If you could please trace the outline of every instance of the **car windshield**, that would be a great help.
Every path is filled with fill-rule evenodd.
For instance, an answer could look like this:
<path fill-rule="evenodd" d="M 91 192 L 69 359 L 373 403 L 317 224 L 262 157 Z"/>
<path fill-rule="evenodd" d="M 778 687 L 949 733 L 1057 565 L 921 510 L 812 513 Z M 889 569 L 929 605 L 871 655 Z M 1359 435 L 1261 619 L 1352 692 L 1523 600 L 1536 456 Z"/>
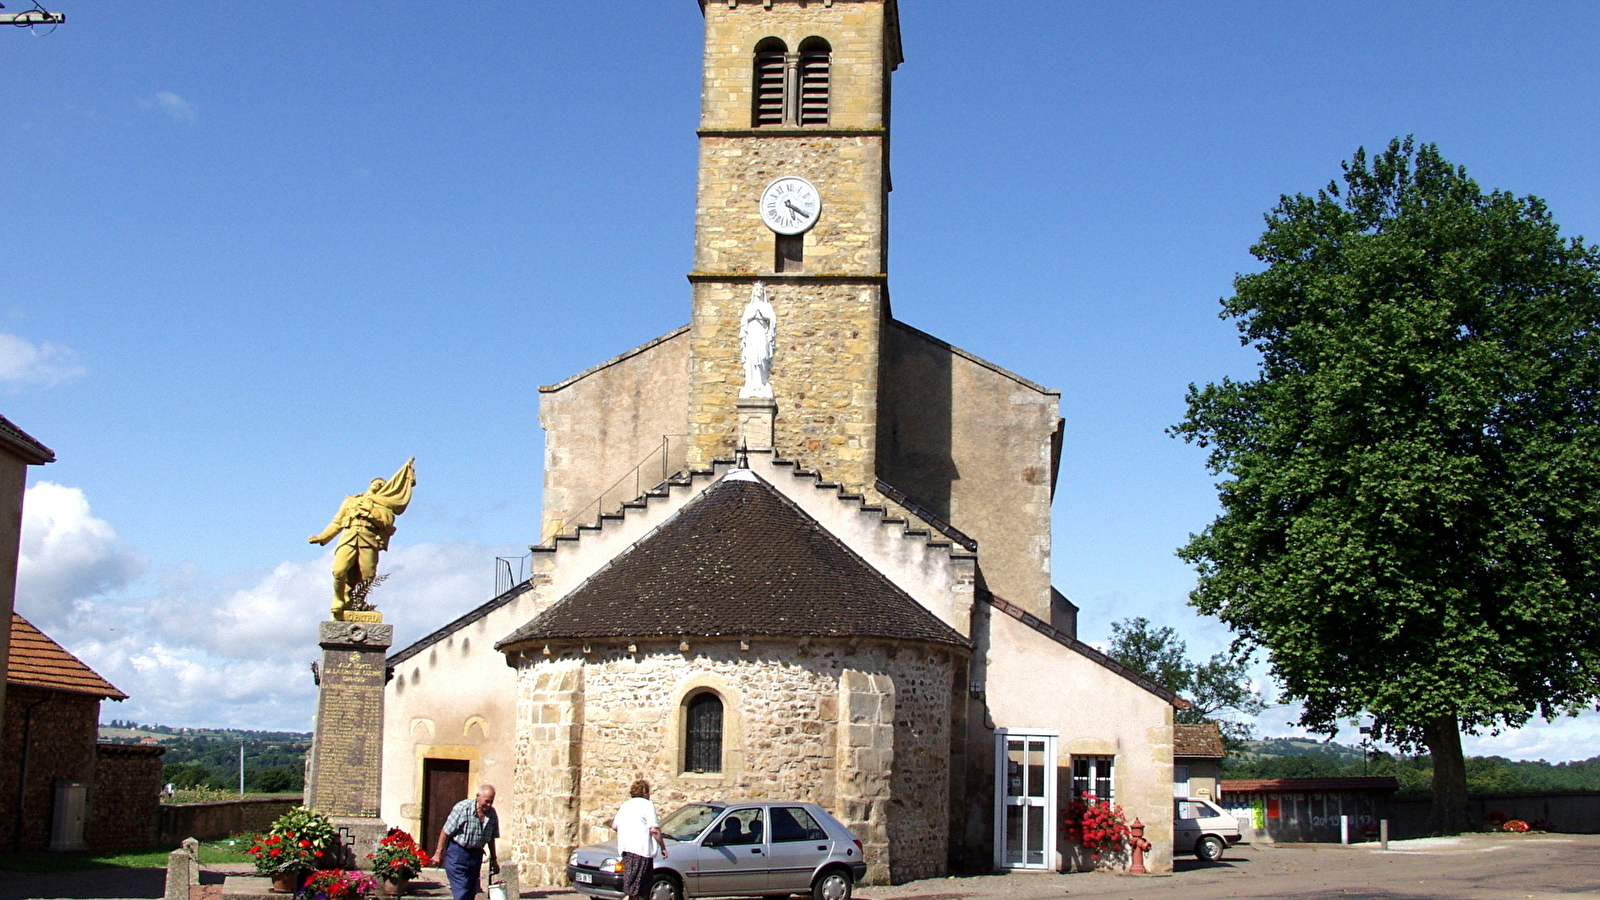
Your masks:
<path fill-rule="evenodd" d="M 719 808 L 703 804 L 691 804 L 679 808 L 666 817 L 659 825 L 663 836 L 674 841 L 689 841 L 695 839 L 716 817 L 719 812 Z"/>

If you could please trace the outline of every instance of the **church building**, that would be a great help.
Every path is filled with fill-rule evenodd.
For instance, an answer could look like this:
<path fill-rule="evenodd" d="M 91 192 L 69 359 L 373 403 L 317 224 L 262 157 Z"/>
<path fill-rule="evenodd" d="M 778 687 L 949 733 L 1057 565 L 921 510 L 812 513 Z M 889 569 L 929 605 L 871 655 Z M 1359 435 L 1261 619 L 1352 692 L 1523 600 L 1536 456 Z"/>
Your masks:
<path fill-rule="evenodd" d="M 1146 825 L 1154 871 L 1171 868 L 1174 710 L 1186 702 L 1076 639 L 1076 608 L 1051 586 L 1051 510 L 1063 435 L 1058 393 L 901 322 L 889 307 L 888 260 L 890 77 L 902 61 L 896 0 L 700 0 L 705 42 L 695 243 L 688 324 L 539 391 L 546 438 L 542 528 L 529 579 L 390 657 L 384 730 L 383 819 L 432 840 L 452 802 L 483 781 L 498 786 L 506 857 L 520 862 L 524 884 L 562 885 L 572 849 L 615 836 L 606 825 L 636 777 L 650 780 L 663 814 L 685 800 L 763 798 L 813 801 L 830 810 L 863 841 L 872 882 L 896 882 L 957 872 L 1064 869 L 1089 862 L 1061 825 L 1074 797 L 1109 799 Z"/>

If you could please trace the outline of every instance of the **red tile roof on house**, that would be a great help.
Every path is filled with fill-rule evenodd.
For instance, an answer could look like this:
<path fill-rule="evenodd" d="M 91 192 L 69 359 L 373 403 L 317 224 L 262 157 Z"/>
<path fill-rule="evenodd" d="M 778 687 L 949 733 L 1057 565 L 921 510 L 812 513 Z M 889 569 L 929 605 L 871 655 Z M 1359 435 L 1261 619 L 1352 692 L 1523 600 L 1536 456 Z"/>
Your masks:
<path fill-rule="evenodd" d="M 19 615 L 12 613 L 7 679 L 7 684 L 96 696 L 103 699 L 124 700 L 127 696 Z"/>
<path fill-rule="evenodd" d="M 1180 757 L 1221 759 L 1226 755 L 1219 724 L 1213 723 L 1187 724 L 1177 722 L 1174 726 L 1174 757 Z"/>
<path fill-rule="evenodd" d="M 1321 793 L 1397 791 L 1399 786 L 1396 777 L 1327 777 L 1319 778 L 1246 779 L 1223 780 L 1221 787 L 1222 795 L 1262 793 Z"/>

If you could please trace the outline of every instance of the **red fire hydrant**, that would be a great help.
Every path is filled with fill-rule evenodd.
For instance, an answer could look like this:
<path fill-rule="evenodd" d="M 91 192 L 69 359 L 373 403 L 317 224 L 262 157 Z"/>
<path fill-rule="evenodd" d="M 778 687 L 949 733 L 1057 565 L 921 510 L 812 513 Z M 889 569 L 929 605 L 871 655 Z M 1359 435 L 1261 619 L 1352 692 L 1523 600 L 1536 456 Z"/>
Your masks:
<path fill-rule="evenodd" d="M 1131 837 L 1129 842 L 1132 849 L 1132 862 L 1129 870 L 1131 874 L 1147 874 L 1147 870 L 1144 865 L 1144 853 L 1151 849 L 1152 844 L 1143 837 L 1145 827 L 1137 817 L 1130 827 Z"/>

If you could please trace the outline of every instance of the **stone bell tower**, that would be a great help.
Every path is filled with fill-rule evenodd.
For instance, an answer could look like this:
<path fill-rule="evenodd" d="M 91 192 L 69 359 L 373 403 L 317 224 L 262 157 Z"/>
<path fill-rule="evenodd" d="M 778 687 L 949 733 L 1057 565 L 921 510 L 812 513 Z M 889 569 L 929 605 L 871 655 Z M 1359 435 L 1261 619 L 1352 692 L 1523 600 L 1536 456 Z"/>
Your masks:
<path fill-rule="evenodd" d="M 690 465 L 701 466 L 738 450 L 740 428 L 735 404 L 743 381 L 739 344 L 740 317 L 755 282 L 762 282 L 777 317 L 777 347 L 771 364 L 774 451 L 859 492 L 874 485 L 881 335 L 889 315 L 887 285 L 887 218 L 890 76 L 902 58 L 895 0 L 700 0 L 706 26 L 694 264 L 689 397 Z"/>

